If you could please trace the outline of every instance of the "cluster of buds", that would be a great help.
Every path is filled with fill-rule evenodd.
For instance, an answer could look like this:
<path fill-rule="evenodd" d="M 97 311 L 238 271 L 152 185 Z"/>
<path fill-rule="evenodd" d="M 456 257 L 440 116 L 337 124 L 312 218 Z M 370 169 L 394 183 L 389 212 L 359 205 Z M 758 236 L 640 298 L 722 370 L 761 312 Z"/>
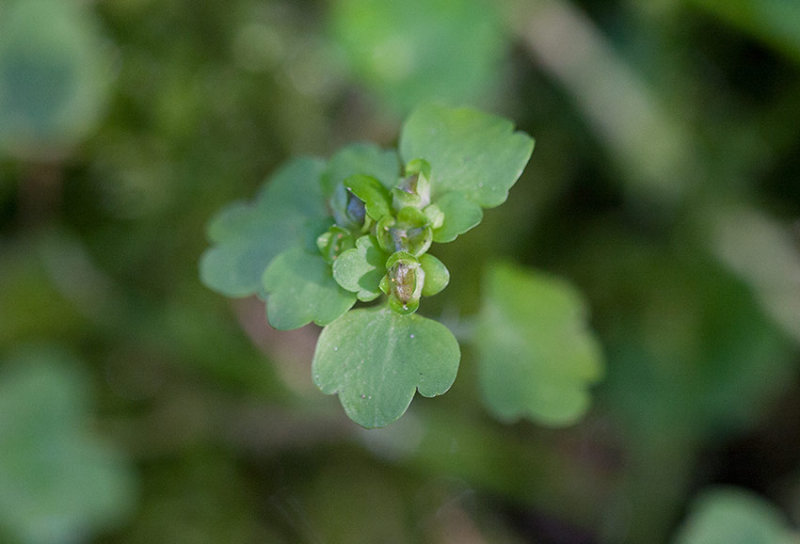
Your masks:
<path fill-rule="evenodd" d="M 449 281 L 449 272 L 443 263 L 427 252 L 432 244 L 434 230 L 441 227 L 445 219 L 444 214 L 436 204 L 431 202 L 431 177 L 430 166 L 425 160 L 417 159 L 406 165 L 405 174 L 391 190 L 373 177 L 362 175 L 351 176 L 336 188 L 329 202 L 336 223 L 317 238 L 317 248 L 332 265 L 345 251 L 354 250 L 360 237 L 368 236 L 376 250 L 381 252 L 380 267 L 386 272 L 376 286 L 368 286 L 377 293 L 378 289 L 387 296 L 390 308 L 403 315 L 417 311 L 421 297 L 433 295 L 445 288 Z"/>

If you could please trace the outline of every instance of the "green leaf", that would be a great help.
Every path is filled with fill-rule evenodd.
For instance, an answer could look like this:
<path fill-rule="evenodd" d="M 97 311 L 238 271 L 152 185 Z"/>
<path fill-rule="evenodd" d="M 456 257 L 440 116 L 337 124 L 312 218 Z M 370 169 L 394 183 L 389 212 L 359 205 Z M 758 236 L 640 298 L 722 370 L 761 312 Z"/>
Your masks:
<path fill-rule="evenodd" d="M 367 215 L 377 221 L 383 217 L 391 214 L 391 195 L 388 190 L 375 178 L 369 176 L 357 174 L 346 179 L 344 185 L 348 189 L 364 203 Z"/>
<path fill-rule="evenodd" d="M 505 201 L 509 190 L 520 176 L 533 151 L 534 141 L 525 133 L 513 131 L 513 126 L 510 121 L 469 108 L 447 108 L 436 105 L 426 105 L 415 110 L 405 122 L 400 139 L 400 153 L 405 163 L 420 158 L 427 160 L 431 166 L 433 201 L 437 202 L 437 197 L 451 191 L 461 192 L 471 200 L 485 208 L 498 206 Z"/>
<path fill-rule="evenodd" d="M 238 202 L 230 204 L 217 214 L 208 227 L 208 237 L 217 244 L 205 252 L 200 260 L 200 278 L 207 286 L 229 297 L 243 297 L 259 292 L 264 271 L 272 260 L 282 251 L 304 242 L 310 235 L 316 236 L 320 232 L 308 232 L 318 228 L 319 223 L 327 217 L 319 181 L 324 167 L 324 161 L 311 158 L 298 158 L 286 164 L 270 178 L 264 189 L 253 204 Z"/>
<path fill-rule="evenodd" d="M 686 522 L 681 528 L 674 542 L 678 544 L 789 544 L 798 541 L 799 535 L 790 531 L 789 525 L 777 508 L 754 494 L 734 488 L 719 488 L 704 493 L 695 503 Z"/>
<path fill-rule="evenodd" d="M 400 166 L 396 150 L 384 150 L 372 143 L 355 143 L 341 149 L 329 159 L 327 168 L 322 177 L 322 181 L 325 197 L 330 197 L 338 186 L 342 185 L 346 179 L 354 175 L 365 175 L 378 179 L 389 191 L 397 183 L 400 172 Z"/>
<path fill-rule="evenodd" d="M 123 521 L 132 509 L 135 491 L 133 478 L 127 462 L 120 453 L 101 440 L 95 433 L 88 405 L 88 380 L 74 360 L 58 351 L 44 348 L 27 348 L 5 362 L 0 379 L 0 526 L 16 536 L 22 542 L 37 544 L 74 542 L 77 534 L 87 535 Z"/>
<path fill-rule="evenodd" d="M 263 278 L 263 286 L 267 294 L 267 308 L 268 320 L 274 328 L 284 330 L 297 328 L 312 322 L 322 326 L 330 323 L 347 311 L 355 302 L 355 295 L 342 289 L 333 278 L 330 267 L 321 255 L 308 253 L 301 247 L 294 247 L 282 253 L 274 259 L 265 272 Z"/>
<path fill-rule="evenodd" d="M 111 49 L 100 32 L 93 13 L 80 3 L 55 0 L 5 2 L 0 15 L 0 151 L 27 158 L 46 158 L 76 144 L 93 129 L 103 114 L 113 76 Z"/>
<path fill-rule="evenodd" d="M 430 254 L 426 253 L 419 258 L 420 264 L 424 272 L 424 285 L 421 292 L 422 296 L 432 296 L 442 291 L 449 283 L 450 276 L 449 271 L 445 265 L 437 258 Z"/>
<path fill-rule="evenodd" d="M 445 393 L 455 380 L 460 356 L 458 344 L 451 332 L 441 323 L 416 315 L 401 316 L 386 307 L 371 309 L 362 309 L 349 312 L 323 330 L 318 342 L 312 365 L 313 380 L 325 394 L 337 394 L 346 413 L 353 421 L 367 428 L 384 426 L 398 419 L 407 409 L 416 391 L 428 398 Z"/>
<path fill-rule="evenodd" d="M 489 0 L 409 0 L 398 2 L 391 0 L 340 0 L 331 4 L 331 24 L 334 36 L 356 76 L 371 90 L 399 112 L 406 113 L 422 101 L 439 100 L 451 103 L 463 103 L 477 100 L 501 80 L 500 69 L 508 42 L 505 25 L 501 22 L 496 3 Z"/>
<path fill-rule="evenodd" d="M 386 272 L 385 265 L 388 256 L 378 245 L 374 237 L 366 235 L 359 238 L 356 242 L 356 248 L 344 252 L 333 262 L 333 274 L 336 281 L 339 285 L 348 291 L 355 293 L 358 299 L 365 302 L 373 300 L 381 294 L 379 287 L 380 280 Z"/>
<path fill-rule="evenodd" d="M 481 207 L 460 192 L 450 192 L 437 199 L 436 204 L 444 214 L 444 221 L 441 227 L 433 231 L 433 240 L 438 243 L 450 242 L 456 239 L 458 235 L 463 234 L 476 226 L 481 222 L 483 215 Z"/>
<path fill-rule="evenodd" d="M 563 281 L 505 264 L 496 264 L 489 269 L 484 286 L 484 298 L 474 342 L 478 352 L 480 381 L 485 400 L 490 410 L 503 420 L 512 420 L 525 416 L 545 424 L 560 425 L 572 423 L 583 414 L 589 403 L 587 387 L 599 378 L 601 371 L 601 356 L 598 344 L 586 328 L 584 304 L 576 291 Z"/>

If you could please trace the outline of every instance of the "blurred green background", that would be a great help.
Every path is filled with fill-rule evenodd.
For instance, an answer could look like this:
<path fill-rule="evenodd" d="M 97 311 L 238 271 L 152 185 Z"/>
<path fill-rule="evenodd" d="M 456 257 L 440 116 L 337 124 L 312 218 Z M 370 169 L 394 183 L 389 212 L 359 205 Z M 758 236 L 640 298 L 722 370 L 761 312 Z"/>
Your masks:
<path fill-rule="evenodd" d="M 93 0 L 0 0 L 0 542 L 7 543 L 538 543 L 800 543 L 800 43 L 800 2 L 789 0 L 405 0 Z M 266 176 L 291 155 L 329 156 L 346 143 L 365 140 L 393 147 L 402 117 L 421 100 L 474 105 L 509 118 L 538 141 L 532 161 L 504 205 L 487 213 L 481 227 L 436 251 L 452 272 L 451 286 L 420 310 L 456 328 L 477 310 L 485 264 L 499 257 L 565 277 L 586 295 L 606 359 L 606 372 L 584 421 L 564 429 L 495 421 L 480 403 L 475 354 L 464 349 L 458 380 L 447 396 L 416 400 L 402 420 L 384 430 L 364 431 L 348 420 L 334 397 L 324 396 L 311 385 L 310 362 L 318 329 L 271 331 L 257 300 L 230 301 L 200 285 L 196 271 L 209 217 L 231 199 L 252 197 Z"/>

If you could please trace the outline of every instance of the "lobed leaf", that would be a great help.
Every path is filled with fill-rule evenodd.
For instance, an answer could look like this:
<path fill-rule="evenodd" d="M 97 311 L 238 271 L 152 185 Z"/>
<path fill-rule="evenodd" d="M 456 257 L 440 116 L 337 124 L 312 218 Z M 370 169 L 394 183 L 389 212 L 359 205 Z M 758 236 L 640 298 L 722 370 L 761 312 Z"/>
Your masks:
<path fill-rule="evenodd" d="M 341 149 L 329 159 L 327 168 L 322 177 L 322 183 L 325 197 L 330 197 L 336 188 L 348 178 L 354 175 L 362 175 L 376 178 L 385 187 L 389 190 L 396 184 L 400 173 L 400 166 L 396 150 L 383 150 L 379 146 L 369 143 L 355 143 Z"/>
<path fill-rule="evenodd" d="M 451 191 L 460 192 L 477 204 L 486 208 L 498 206 L 507 199 L 508 191 L 520 176 L 533 151 L 534 140 L 522 132 L 514 132 L 512 123 L 508 120 L 469 108 L 449 108 L 431 104 L 417 108 L 404 123 L 400 139 L 400 154 L 405 163 L 420 158 L 429 162 L 431 169 L 434 203 L 441 196 Z"/>
<path fill-rule="evenodd" d="M 481 207 L 460 192 L 450 192 L 438 199 L 436 204 L 445 216 L 442 226 L 433 231 L 433 240 L 438 243 L 444 243 L 453 241 L 460 235 L 472 229 L 481 222 L 483 215 Z"/>
<path fill-rule="evenodd" d="M 232 203 L 219 212 L 209 224 L 208 236 L 216 245 L 206 251 L 200 260 L 200 278 L 207 286 L 229 297 L 242 297 L 257 293 L 261 290 L 261 280 L 267 266 L 279 253 L 305 241 L 310 234 L 320 234 L 314 231 L 327 216 L 319 180 L 324 168 L 324 161 L 312 158 L 297 158 L 286 164 L 269 179 L 264 189 L 253 204 L 242 202 Z"/>
<path fill-rule="evenodd" d="M 340 402 L 348 416 L 357 423 L 368 428 L 384 426 L 398 419 L 407 409 L 416 391 L 427 397 L 439 395 L 447 391 L 455 380 L 460 357 L 459 345 L 451 332 L 442 324 L 415 314 L 402 316 L 385 307 L 370 309 L 360 309 L 349 312 L 325 328 L 320 336 L 312 364 L 312 373 L 315 384 L 326 394 L 338 393 Z"/>
<path fill-rule="evenodd" d="M 356 299 L 355 295 L 341 288 L 333 278 L 330 267 L 321 255 L 308 253 L 301 247 L 294 247 L 282 253 L 274 259 L 263 275 L 263 287 L 267 294 L 267 313 L 270 324 L 276 329 L 285 330 L 297 328 L 312 322 L 322 326 L 332 322 L 352 307 Z"/>
<path fill-rule="evenodd" d="M 365 302 L 373 300 L 381 294 L 379 287 L 380 280 L 386 272 L 385 264 L 388 256 L 378 245 L 374 237 L 366 235 L 359 238 L 356 242 L 356 247 L 341 254 L 333 263 L 333 272 L 334 278 L 339 285 L 348 291 L 355 293 L 358 299 Z"/>
<path fill-rule="evenodd" d="M 584 304 L 577 292 L 563 281 L 504 264 L 498 264 L 490 267 L 484 286 L 484 302 L 479 317 L 478 329 L 474 340 L 478 353 L 480 382 L 487 407 L 501 419 L 512 420 L 524 416 L 546 424 L 559 425 L 571 423 L 583 414 L 589 403 L 587 387 L 599 378 L 601 371 L 601 356 L 598 344 L 586 328 Z"/>

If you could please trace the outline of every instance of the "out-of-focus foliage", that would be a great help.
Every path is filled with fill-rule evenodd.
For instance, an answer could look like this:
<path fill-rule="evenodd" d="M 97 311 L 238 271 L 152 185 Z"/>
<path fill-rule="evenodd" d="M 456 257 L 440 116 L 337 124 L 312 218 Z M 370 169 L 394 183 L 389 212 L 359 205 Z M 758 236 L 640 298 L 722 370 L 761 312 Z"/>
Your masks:
<path fill-rule="evenodd" d="M 28 418 L 58 406 L 72 383 L 84 405 L 55 413 L 59 431 L 26 435 L 42 441 L 17 465 L 1 462 L 0 496 L 18 499 L 2 512 L 2 542 L 44 534 L 49 528 L 14 510 L 24 500 L 38 516 L 50 505 L 67 505 L 79 530 L 72 543 L 377 542 L 600 544 L 735 540 L 757 523 L 784 538 L 800 527 L 797 486 L 800 469 L 800 381 L 797 323 L 800 194 L 800 71 L 795 1 L 512 0 L 491 3 L 493 15 L 467 1 L 393 3 L 262 0 L 6 0 L 0 2 L 0 394 L 3 428 L 38 429 Z M 460 340 L 475 332 L 486 263 L 498 258 L 564 278 L 583 295 L 607 365 L 585 419 L 564 430 L 529 423 L 499 424 L 479 402 L 479 350 L 465 344 L 458 379 L 445 397 L 416 400 L 404 418 L 386 429 L 365 431 L 347 419 L 334 399 L 315 389 L 310 364 L 318 328 L 276 333 L 267 326 L 262 303 L 250 297 L 228 302 L 197 279 L 208 217 L 226 203 L 249 196 L 291 156 L 331 156 L 355 140 L 378 144 L 367 156 L 398 145 L 398 115 L 430 93 L 500 114 L 537 139 L 536 155 L 501 207 L 484 211 L 480 229 L 452 226 L 460 235 L 436 254 L 451 272 L 450 285 L 421 310 L 446 324 Z M 82 476 L 68 465 L 107 452 L 130 460 L 135 504 L 94 488 L 105 476 Z M 54 345 L 48 353 L 74 353 L 77 359 L 15 365 L 22 345 Z M 7 118 L 27 119 L 47 105 L 67 116 L 32 136 Z M 413 55 L 376 64 L 368 48 L 383 37 Z M 409 60 L 435 60 L 393 82 L 371 71 Z M 46 474 L 57 496 L 30 501 Z M 18 59 L 22 52 L 38 61 L 21 73 Z M 8 109 L 9 82 L 23 101 Z M 342 173 L 364 156 L 341 157 Z M 65 438 L 71 451 L 46 445 Z M 65 81 L 76 92 L 67 108 Z M 719 494 L 719 484 L 744 490 Z M 235 220 L 220 229 L 246 228 Z"/>
<path fill-rule="evenodd" d="M 716 14 L 771 45 L 800 61 L 800 37 L 797 32 L 797 24 L 800 19 L 800 7 L 797 3 L 783 0 L 692 0 L 695 4 Z"/>
<path fill-rule="evenodd" d="M 734 488 L 707 490 L 702 496 L 695 500 L 690 516 L 684 524 L 675 540 L 676 544 L 790 544 L 797 541 L 800 535 L 791 530 L 781 514 L 770 504 L 756 496 Z"/>
<path fill-rule="evenodd" d="M 524 416 L 546 424 L 556 425 L 577 421 L 589 407 L 588 385 L 597 381 L 601 373 L 600 347 L 586 328 L 586 307 L 577 292 L 564 282 L 502 264 L 495 264 L 488 270 L 484 290 L 484 301 L 477 327 L 475 342 L 479 357 L 481 386 L 488 407 L 501 418 L 511 420 Z"/>
<path fill-rule="evenodd" d="M 94 14 L 76 2 L 55 0 L 10 0 L 0 15 L 0 151 L 23 157 L 45 157 L 54 153 L 63 153 L 65 149 L 74 145 L 95 125 L 104 109 L 111 77 L 111 64 L 109 46 L 101 35 Z"/>
<path fill-rule="evenodd" d="M 56 544 L 79 541 L 85 535 L 119 521 L 129 514 L 133 503 L 134 480 L 126 461 L 120 453 L 99 440 L 92 431 L 88 420 L 87 379 L 75 362 L 60 352 L 43 348 L 27 348 L 4 362 L 0 382 L 0 536 L 25 544 Z"/>
<path fill-rule="evenodd" d="M 484 0 L 410 0 L 400 3 L 389 0 L 344 0 L 330 3 L 330 26 L 334 43 L 340 47 L 350 68 L 382 102 L 402 113 L 407 113 L 423 101 L 440 100 L 455 104 L 474 101 L 494 89 L 503 69 L 503 56 L 509 48 L 509 38 L 503 27 L 496 3 Z"/>

